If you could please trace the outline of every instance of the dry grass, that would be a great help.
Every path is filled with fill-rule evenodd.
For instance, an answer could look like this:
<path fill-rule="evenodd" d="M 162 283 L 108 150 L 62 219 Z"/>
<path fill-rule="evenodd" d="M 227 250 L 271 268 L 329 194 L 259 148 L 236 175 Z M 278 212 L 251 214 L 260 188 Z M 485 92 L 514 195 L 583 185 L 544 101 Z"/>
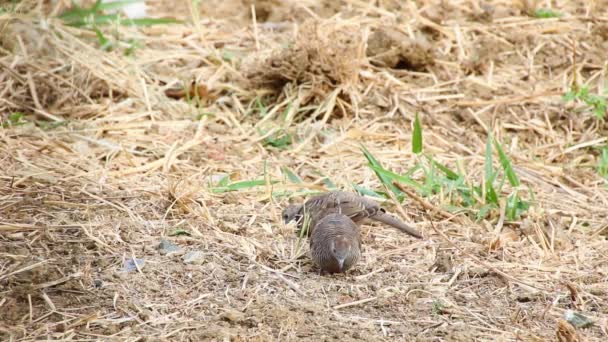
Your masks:
<path fill-rule="evenodd" d="M 102 52 L 93 32 L 62 26 L 59 20 L 40 21 L 40 16 L 60 13 L 64 2 L 37 9 L 38 1 L 22 1 L 18 13 L 0 13 L 0 115 L 7 126 L 9 113 L 24 112 L 24 124 L 0 129 L 0 334 L 3 340 L 94 340 L 112 337 L 117 340 L 281 340 L 310 339 L 513 341 L 570 340 L 577 334 L 587 341 L 607 340 L 608 300 L 608 187 L 596 170 L 599 146 L 607 144 L 607 124 L 560 98 L 574 80 L 601 94 L 607 78 L 608 1 L 553 1 L 562 18 L 538 19 L 527 15 L 550 2 L 470 1 L 204 1 L 199 10 L 185 2 L 148 2 L 154 15 L 185 19 L 185 24 L 139 28 L 115 27 L 123 42 L 132 37 L 141 45 L 128 57 L 125 46 Z M 499 210 L 477 223 L 465 215 L 445 214 L 446 196 L 408 197 L 401 211 L 389 200 L 386 207 L 416 225 L 428 239 L 419 242 L 382 225 L 364 226 L 364 258 L 351 273 L 320 277 L 299 244 L 292 227 L 281 224 L 280 213 L 289 196 L 326 189 L 325 176 L 346 190 L 354 183 L 372 189 L 382 189 L 358 147 L 361 141 L 389 169 L 402 173 L 418 162 L 410 150 L 414 112 L 421 112 L 426 151 L 451 168 L 466 171 L 467 182 L 483 179 L 485 139 L 490 132 L 503 143 L 523 184 L 535 194 L 533 206 L 516 222 L 505 221 Z M 413 72 L 408 46 L 386 51 L 397 70 L 366 60 L 366 40 L 387 25 L 422 48 Z M 203 254 L 199 263 L 185 264 L 180 255 L 164 256 L 155 249 L 162 238 Z M 200 88 L 198 101 L 172 100 L 164 94 L 169 89 L 194 81 Z M 596 322 L 592 328 L 572 330 L 561 318 L 568 308 L 583 313 Z M 223 174 L 233 182 L 260 179 L 261 186 L 223 192 L 213 189 Z M 283 149 L 265 144 L 278 133 L 294 136 L 294 143 Z M 281 174 L 283 166 L 292 169 L 305 183 L 293 185 Z M 136 257 L 146 261 L 133 272 L 123 272 L 123 264 Z M 251 25 L 254 2 L 257 26 Z M 425 212 L 433 213 L 434 230 Z"/>

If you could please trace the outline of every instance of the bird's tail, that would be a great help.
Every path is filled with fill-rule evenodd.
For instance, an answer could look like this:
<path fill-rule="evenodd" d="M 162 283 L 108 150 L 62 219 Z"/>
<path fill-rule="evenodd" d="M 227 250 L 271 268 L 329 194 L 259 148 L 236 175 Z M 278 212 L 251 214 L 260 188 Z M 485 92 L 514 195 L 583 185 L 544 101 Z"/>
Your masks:
<path fill-rule="evenodd" d="M 403 232 L 420 239 L 423 239 L 422 235 L 413 228 L 390 215 L 385 213 L 380 212 L 371 218 L 378 221 L 379 221 L 394 227 L 402 231 Z"/>

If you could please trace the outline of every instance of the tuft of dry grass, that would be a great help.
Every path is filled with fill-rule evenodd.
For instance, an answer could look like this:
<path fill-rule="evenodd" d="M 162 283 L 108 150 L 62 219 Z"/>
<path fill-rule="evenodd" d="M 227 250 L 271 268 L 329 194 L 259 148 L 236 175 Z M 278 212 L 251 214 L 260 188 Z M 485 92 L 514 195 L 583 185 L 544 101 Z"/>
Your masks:
<path fill-rule="evenodd" d="M 245 73 L 252 87 L 257 88 L 268 87 L 280 91 L 288 84 L 299 86 L 305 85 L 310 88 L 308 96 L 313 100 L 321 101 L 334 89 L 341 88 L 347 91 L 357 86 L 359 74 L 364 62 L 364 44 L 365 40 L 359 24 L 353 21 L 335 20 L 328 20 L 322 21 L 314 19 L 308 19 L 297 26 L 297 33 L 293 39 L 285 43 L 280 47 L 268 52 L 269 56 L 261 56 L 249 68 L 245 68 Z M 303 101 L 302 105 L 306 105 L 309 101 Z"/>
<path fill-rule="evenodd" d="M 76 339 L 83 340 L 294 340 L 303 339 L 475 341 L 568 340 L 602 341 L 608 339 L 608 239 L 608 187 L 598 168 L 608 129 L 581 101 L 564 102 L 561 96 L 579 84 L 598 96 L 605 92 L 608 7 L 606 1 L 505 2 L 447 1 L 250 1 L 232 0 L 170 4 L 164 1 L 147 0 L 151 17 L 178 17 L 184 24 L 144 27 L 98 26 L 111 48 L 102 49 L 99 35 L 90 29 L 65 26 L 57 17 L 69 4 L 31 0 L 0 13 L 0 335 L 2 340 Z M 521 183 L 517 190 L 532 193 L 530 208 L 514 221 L 507 220 L 505 198 L 515 187 L 507 186 L 497 195 L 501 204 L 477 221 L 475 209 L 451 201 L 445 187 L 423 193 L 403 183 L 404 202 L 382 199 L 389 210 L 415 225 L 428 239 L 416 242 L 390 228 L 372 224 L 363 226 L 363 258 L 351 273 L 320 277 L 291 227 L 281 223 L 281 208 L 314 192 L 357 187 L 372 194 L 386 191 L 361 152 L 361 142 L 383 167 L 401 175 L 423 161 L 410 148 L 416 111 L 423 127 L 424 152 L 463 177 L 464 184 L 482 184 L 486 170 L 486 140 L 489 134 L 501 142 Z M 376 31 L 397 30 L 403 45 L 386 51 L 397 63 L 378 63 L 379 52 L 367 50 Z M 582 313 L 595 324 L 581 329 L 562 320 L 567 309 Z M 156 248 L 164 238 L 179 246 L 184 253 L 163 254 Z M 423 185 L 430 183 L 428 171 L 417 169 L 407 176 Z M 534 17 L 539 9 L 559 11 L 560 17 Z M 414 65 L 404 62 L 412 51 L 424 52 Z M 194 259 L 184 262 L 187 252 L 196 252 Z"/>

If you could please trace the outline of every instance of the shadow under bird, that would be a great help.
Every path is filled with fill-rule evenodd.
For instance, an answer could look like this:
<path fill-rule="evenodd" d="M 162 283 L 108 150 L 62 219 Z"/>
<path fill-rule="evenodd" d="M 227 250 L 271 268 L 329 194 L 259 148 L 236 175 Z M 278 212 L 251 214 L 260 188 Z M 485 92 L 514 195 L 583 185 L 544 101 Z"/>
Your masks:
<path fill-rule="evenodd" d="M 363 223 L 365 219 L 370 219 L 384 223 L 396 228 L 403 232 L 422 240 L 422 235 L 413 228 L 387 213 L 378 203 L 372 200 L 351 192 L 341 191 L 333 191 L 312 197 L 301 204 L 292 204 L 283 210 L 282 217 L 285 223 L 296 220 L 298 229 L 298 236 L 304 227 L 304 236 L 310 236 L 318 222 L 329 214 L 338 213 L 349 217 L 355 224 L 359 225 Z"/>
<path fill-rule="evenodd" d="M 323 271 L 331 273 L 341 273 L 346 271 L 353 267 L 358 261 L 361 255 L 361 243 L 359 227 L 346 215 L 338 213 L 330 213 L 319 220 L 312 231 L 310 238 L 310 249 L 312 258 L 316 265 Z"/>

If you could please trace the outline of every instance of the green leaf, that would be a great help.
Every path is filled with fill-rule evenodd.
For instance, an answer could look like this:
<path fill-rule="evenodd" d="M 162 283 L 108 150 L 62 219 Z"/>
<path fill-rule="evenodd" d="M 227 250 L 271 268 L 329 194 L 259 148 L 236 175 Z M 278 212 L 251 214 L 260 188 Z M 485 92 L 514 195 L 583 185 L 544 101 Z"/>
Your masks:
<path fill-rule="evenodd" d="M 486 189 L 486 203 L 490 203 L 496 205 L 498 205 L 498 196 L 492 184 L 488 182 L 487 181 L 485 185 Z"/>
<path fill-rule="evenodd" d="M 494 144 L 498 152 L 500 161 L 503 168 L 505 172 L 511 186 L 516 187 L 520 185 L 520 181 L 512 167 L 511 163 L 509 159 L 503 150 L 501 144 L 495 139 Z"/>
<path fill-rule="evenodd" d="M 20 123 L 21 123 L 22 119 L 24 116 L 25 115 L 21 112 L 14 112 L 8 116 L 9 121 L 12 125 L 16 125 Z"/>
<path fill-rule="evenodd" d="M 281 149 L 286 149 L 293 143 L 293 139 L 291 135 L 284 130 L 280 130 L 269 136 L 264 139 L 262 143 L 265 146 L 270 146 L 275 147 Z"/>
<path fill-rule="evenodd" d="M 411 178 L 400 175 L 385 169 L 381 167 L 368 165 L 368 167 L 374 171 L 378 175 L 379 179 L 381 176 L 384 180 L 383 182 L 388 188 L 388 184 L 395 188 L 392 182 L 393 180 L 410 186 L 421 192 L 424 192 L 424 187 L 419 183 L 411 179 Z M 401 193 L 397 188 L 399 194 Z"/>
<path fill-rule="evenodd" d="M 262 186 L 266 185 L 266 182 L 263 178 L 258 180 L 254 180 L 244 181 L 232 183 L 226 186 L 222 187 L 217 187 L 210 189 L 214 193 L 220 193 L 232 191 L 236 191 L 244 189 L 253 188 L 253 187 Z M 278 183 L 278 181 L 270 181 L 270 184 L 274 184 Z"/>
<path fill-rule="evenodd" d="M 510 221 L 512 221 L 516 219 L 517 211 L 517 204 L 519 200 L 517 195 L 518 194 L 514 193 L 507 198 L 505 213 L 506 218 Z"/>
<path fill-rule="evenodd" d="M 183 235 L 187 236 L 191 236 L 191 233 L 188 231 L 181 229 L 177 229 L 171 233 L 170 236 L 183 236 Z"/>
<path fill-rule="evenodd" d="M 329 178 L 328 177 L 324 177 L 322 180 L 322 181 L 327 188 L 331 190 L 337 189 L 337 187 L 335 183 Z"/>
<path fill-rule="evenodd" d="M 444 165 L 438 162 L 431 158 L 431 162 L 440 170 L 445 174 L 448 179 L 452 180 L 456 180 L 460 178 L 460 175 L 450 169 Z"/>
<path fill-rule="evenodd" d="M 179 24 L 184 22 L 182 21 L 171 18 L 138 18 L 134 19 L 122 19 L 120 22 L 121 25 L 130 26 L 151 26 L 156 25 L 175 24 Z"/>
<path fill-rule="evenodd" d="M 39 127 L 44 130 L 48 130 L 58 128 L 58 127 L 67 125 L 69 123 L 68 119 L 63 121 L 54 122 L 44 121 L 35 121 L 35 124 Z"/>
<path fill-rule="evenodd" d="M 508 197 L 506 207 L 506 216 L 509 221 L 513 221 L 519 218 L 523 212 L 527 211 L 530 207 L 530 203 L 526 201 L 522 201 L 520 197 L 519 197 L 517 193 L 513 193 Z"/>
<path fill-rule="evenodd" d="M 361 148 L 364 155 L 368 161 L 368 165 L 376 174 L 381 183 L 385 186 L 392 192 L 396 195 L 401 196 L 401 191 L 392 184 L 390 175 L 392 173 L 383 168 L 379 161 L 367 150 L 365 146 L 361 144 Z"/>
<path fill-rule="evenodd" d="M 488 204 L 483 206 L 482 206 L 477 213 L 476 218 L 476 220 L 480 220 L 483 219 L 488 216 L 491 211 L 492 210 L 496 208 L 496 205 L 492 204 Z"/>
<path fill-rule="evenodd" d="M 418 163 L 415 165 L 409 170 L 404 174 L 402 175 L 406 177 L 411 177 L 414 173 L 415 172 L 422 168 L 421 164 L 419 163 Z"/>
<path fill-rule="evenodd" d="M 416 112 L 414 124 L 414 127 L 412 143 L 412 152 L 416 154 L 418 154 L 422 152 L 422 128 L 420 123 L 419 118 L 418 112 Z"/>
<path fill-rule="evenodd" d="M 119 20 L 119 16 L 115 14 L 107 15 L 97 15 L 91 14 L 78 18 L 74 18 L 74 20 L 65 20 L 66 24 L 71 26 L 80 27 L 90 25 L 94 27 L 104 25 L 109 23 L 114 22 Z"/>
<path fill-rule="evenodd" d="M 283 173 L 287 176 L 290 181 L 290 182 L 299 184 L 303 183 L 303 180 L 301 178 L 288 168 L 286 167 L 282 167 L 281 169 Z"/>
<path fill-rule="evenodd" d="M 236 56 L 235 53 L 227 50 L 223 50 L 221 56 L 221 58 L 225 61 L 230 62 L 235 59 Z"/>
<path fill-rule="evenodd" d="M 224 187 L 228 186 L 228 185 L 230 181 L 230 176 L 231 175 L 227 174 L 219 180 L 217 186 L 220 187 Z"/>
<path fill-rule="evenodd" d="M 261 117 L 265 117 L 267 115 L 268 111 L 267 107 L 263 102 L 262 100 L 258 95 L 255 99 L 255 103 L 258 111 Z"/>
<path fill-rule="evenodd" d="M 0 127 L 12 127 L 24 125 L 27 121 L 24 118 L 24 114 L 21 112 L 15 112 L 10 114 L 9 114 L 7 118 L 7 121 L 3 122 L 2 123 Z"/>
<path fill-rule="evenodd" d="M 539 18 L 545 19 L 548 18 L 553 18 L 560 17 L 561 13 L 558 12 L 551 9 L 543 8 L 538 8 L 534 13 L 534 17 Z"/>
<path fill-rule="evenodd" d="M 425 190 L 423 194 L 426 196 L 430 195 L 435 193 L 435 189 L 436 189 L 438 185 L 436 179 L 434 164 L 432 162 L 430 165 L 430 169 L 423 167 L 425 175 Z"/>
<path fill-rule="evenodd" d="M 569 90 L 569 91 L 565 93 L 562 97 L 562 99 L 564 102 L 568 102 L 574 100 L 576 97 L 576 92 L 572 91 L 574 90 Z"/>
<path fill-rule="evenodd" d="M 608 179 L 608 146 L 604 146 L 601 150 L 599 157 L 598 168 L 598 173 L 603 177 L 607 179 Z"/>
<path fill-rule="evenodd" d="M 351 185 L 359 194 L 379 198 L 385 198 L 382 195 L 372 190 L 358 185 L 354 183 L 351 183 Z"/>
<path fill-rule="evenodd" d="M 492 164 L 493 163 L 492 152 L 492 138 L 491 133 L 489 133 L 487 138 L 485 154 L 485 163 L 484 168 L 485 172 L 484 177 L 486 184 L 488 181 L 491 185 L 494 181 L 495 175 Z"/>
<path fill-rule="evenodd" d="M 92 8 L 92 9 L 97 11 L 106 10 L 114 10 L 122 8 L 130 4 L 144 2 L 144 0 L 121 0 L 123 1 L 118 1 L 102 3 L 99 0 Z"/>
<path fill-rule="evenodd" d="M 102 50 L 107 51 L 111 49 L 112 45 L 112 44 L 104 35 L 100 30 L 95 27 L 93 29 L 98 39 L 100 46 Z"/>

